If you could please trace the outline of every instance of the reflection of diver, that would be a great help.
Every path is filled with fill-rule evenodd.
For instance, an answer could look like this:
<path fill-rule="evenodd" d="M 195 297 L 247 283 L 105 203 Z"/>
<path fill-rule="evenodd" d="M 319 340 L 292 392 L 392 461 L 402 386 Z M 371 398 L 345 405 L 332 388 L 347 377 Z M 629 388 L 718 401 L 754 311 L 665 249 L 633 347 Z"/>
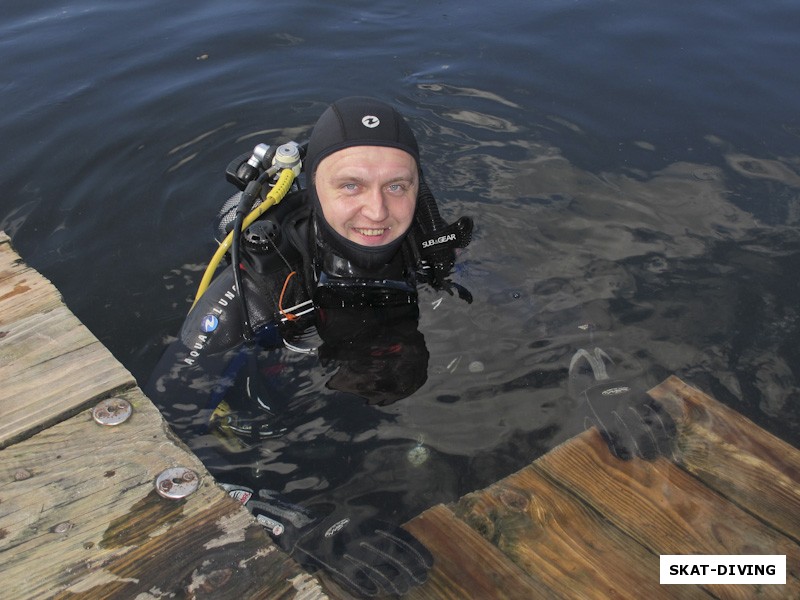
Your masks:
<path fill-rule="evenodd" d="M 308 569 L 322 568 L 341 584 L 363 597 L 381 593 L 404 594 L 411 586 L 424 582 L 433 559 L 429 552 L 406 531 L 383 520 L 371 509 L 346 501 L 315 501 L 309 505 L 300 505 L 271 490 L 257 488 L 260 477 L 251 477 L 243 483 L 224 483 L 223 487 L 250 510 L 272 535 L 276 542 Z M 318 309 L 317 329 L 323 343 L 316 349 L 324 370 L 332 372 L 324 384 L 328 389 L 357 396 L 371 404 L 386 405 L 410 395 L 423 384 L 427 376 L 428 354 L 422 334 L 417 330 L 417 305 L 405 305 L 400 307 Z M 265 438 L 280 435 L 302 422 L 303 415 L 290 409 L 279 412 L 264 402 L 251 401 L 266 396 L 252 391 L 266 386 L 262 372 L 257 370 L 260 381 L 249 378 L 247 393 L 234 396 L 245 400 L 239 405 L 226 405 L 226 412 L 217 407 L 214 413 L 215 433 L 230 444 L 233 438 L 252 448 Z M 325 468 L 327 480 L 337 476 L 330 471 L 347 458 L 338 452 L 344 449 L 331 440 L 317 440 L 315 451 L 325 454 L 332 451 L 336 460 Z M 243 481 L 226 472 L 227 481 Z M 332 401 L 343 402 L 342 398 L 333 394 Z M 335 437 L 348 434 L 340 430 Z"/>
<path fill-rule="evenodd" d="M 411 395 L 426 382 L 429 356 L 422 333 L 418 329 L 418 308 L 416 303 L 390 307 L 318 308 L 316 328 L 321 344 L 312 349 L 319 361 L 326 380 L 325 387 L 330 390 L 354 395 L 373 405 L 386 406 Z M 271 353 L 258 353 L 243 347 L 247 364 L 246 382 L 240 393 L 228 393 L 224 401 L 216 403 L 211 419 L 213 430 L 233 448 L 240 444 L 250 447 L 262 440 L 282 435 L 305 417 L 300 406 L 291 406 L 287 394 L 298 393 L 287 379 L 299 377 L 287 364 L 273 364 Z"/>
<path fill-rule="evenodd" d="M 290 410 L 297 383 L 290 377 L 274 377 L 284 388 L 278 390 L 272 377 L 283 365 L 263 365 L 265 349 L 300 350 L 320 357 L 323 366 L 334 371 L 326 387 L 358 395 L 375 404 L 388 404 L 415 392 L 426 380 L 428 353 L 417 327 L 416 286 L 422 282 L 470 300 L 467 291 L 449 280 L 457 248 L 468 245 L 473 224 L 468 217 L 446 225 L 422 176 L 416 139 L 406 121 L 389 105 L 367 98 L 348 98 L 335 103 L 321 115 L 306 146 L 290 143 L 274 149 L 264 145 L 230 164 L 226 175 L 240 190 L 222 210 L 219 231 L 221 244 L 201 283 L 201 289 L 176 341 L 166 350 L 147 387 L 148 394 L 162 409 L 173 427 L 187 439 L 209 425 L 248 446 L 290 430 L 303 416 Z M 423 580 L 432 560 L 429 553 L 412 537 L 395 526 L 375 526 L 374 515 L 359 516 L 351 507 L 293 507 L 289 501 L 263 489 L 255 500 L 245 491 L 261 488 L 257 482 L 239 481 L 242 501 L 257 514 L 268 514 L 281 526 L 270 528 L 277 542 L 302 562 L 322 567 L 358 593 L 399 592 Z M 194 448 L 220 480 L 230 473 L 224 461 L 210 456 L 224 448 L 212 448 L 205 437 Z M 322 346 L 308 345 L 308 329 L 317 326 Z M 211 281 L 215 268 L 228 251 L 231 264 Z M 305 171 L 308 189 L 302 189 L 295 178 Z"/>
<path fill-rule="evenodd" d="M 569 368 L 569 385 L 570 395 L 578 400 L 577 418 L 583 421 L 582 426 L 596 426 L 612 453 L 618 458 L 625 460 L 640 458 L 651 460 L 660 455 L 672 456 L 672 444 L 676 431 L 675 423 L 660 403 L 652 399 L 633 377 L 619 375 L 620 368 L 606 351 L 596 347 L 591 352 L 581 348 L 572 357 Z"/>
<path fill-rule="evenodd" d="M 323 342 L 319 349 L 319 355 L 323 365 L 335 366 L 338 370 L 328 379 L 327 388 L 353 393 L 365 399 L 368 403 L 384 406 L 411 395 L 426 382 L 429 356 L 422 333 L 417 329 L 417 305 L 408 305 L 384 309 L 363 308 L 359 309 L 319 309 L 317 327 Z"/>

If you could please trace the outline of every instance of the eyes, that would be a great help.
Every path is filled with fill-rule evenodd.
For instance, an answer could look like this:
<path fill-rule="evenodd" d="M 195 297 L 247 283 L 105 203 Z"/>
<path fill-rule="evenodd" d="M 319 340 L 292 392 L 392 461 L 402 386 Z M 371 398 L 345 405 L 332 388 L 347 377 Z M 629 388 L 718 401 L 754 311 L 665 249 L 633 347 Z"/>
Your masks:
<path fill-rule="evenodd" d="M 394 182 L 386 185 L 383 189 L 390 195 L 403 195 L 411 189 L 411 184 L 408 182 Z M 345 182 L 339 187 L 345 192 L 350 195 L 355 195 L 362 192 L 366 189 L 363 184 L 356 182 Z"/>

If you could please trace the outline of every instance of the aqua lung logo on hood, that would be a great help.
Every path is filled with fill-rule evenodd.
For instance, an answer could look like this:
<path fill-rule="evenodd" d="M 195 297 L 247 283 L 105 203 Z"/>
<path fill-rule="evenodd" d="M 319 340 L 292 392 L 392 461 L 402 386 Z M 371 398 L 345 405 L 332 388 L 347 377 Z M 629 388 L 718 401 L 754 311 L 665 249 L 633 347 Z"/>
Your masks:
<path fill-rule="evenodd" d="M 362 124 L 366 127 L 371 129 L 376 127 L 381 123 L 378 117 L 371 115 L 365 115 L 361 120 Z"/>

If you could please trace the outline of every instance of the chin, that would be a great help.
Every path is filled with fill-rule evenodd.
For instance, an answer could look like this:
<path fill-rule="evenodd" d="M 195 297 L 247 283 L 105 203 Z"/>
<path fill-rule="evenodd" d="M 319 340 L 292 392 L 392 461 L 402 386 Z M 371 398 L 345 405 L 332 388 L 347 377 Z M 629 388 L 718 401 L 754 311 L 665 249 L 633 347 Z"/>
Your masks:
<path fill-rule="evenodd" d="M 368 247 L 381 246 L 388 244 L 396 240 L 398 236 L 392 231 L 376 236 L 367 236 L 355 231 L 350 231 L 347 239 L 359 245 Z"/>
<path fill-rule="evenodd" d="M 397 238 L 394 236 L 384 236 L 372 237 L 368 238 L 364 236 L 356 236 L 357 239 L 350 239 L 354 242 L 359 245 L 369 247 L 373 247 L 382 246 L 392 242 Z"/>

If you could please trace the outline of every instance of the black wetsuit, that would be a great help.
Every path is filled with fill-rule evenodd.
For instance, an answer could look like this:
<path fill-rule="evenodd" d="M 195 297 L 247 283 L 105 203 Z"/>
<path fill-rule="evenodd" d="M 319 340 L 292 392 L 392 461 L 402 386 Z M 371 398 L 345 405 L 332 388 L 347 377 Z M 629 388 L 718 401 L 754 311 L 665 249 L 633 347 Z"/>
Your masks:
<path fill-rule="evenodd" d="M 155 370 L 146 391 L 180 435 L 232 497 L 244 503 L 284 549 L 309 568 L 324 568 L 355 592 L 372 594 L 374 580 L 363 573 L 373 568 L 383 571 L 382 563 L 402 564 L 389 588 L 401 591 L 424 580 L 433 560 L 425 548 L 397 524 L 375 519 L 383 515 L 373 505 L 377 474 L 363 476 L 375 467 L 360 440 L 388 417 L 367 404 L 387 404 L 413 393 L 427 378 L 428 353 L 417 323 L 416 292 L 413 279 L 361 279 L 343 262 L 321 257 L 333 273 L 316 270 L 313 228 L 301 194 L 286 198 L 282 211 L 270 212 L 270 218 L 281 217 L 282 235 L 292 242 L 287 246 L 252 248 L 243 251 L 244 283 L 254 338 L 249 344 L 243 341 L 241 311 L 230 265 L 212 283 L 188 315 L 177 340 L 170 345 Z M 384 272 L 414 275 L 400 252 Z M 290 312 L 306 313 L 296 320 L 286 317 Z M 371 456 L 381 456 L 384 446 L 378 445 Z"/>
<path fill-rule="evenodd" d="M 297 363 L 306 371 L 316 365 L 328 383 L 327 388 L 356 394 L 370 403 L 385 404 L 410 394 L 426 380 L 428 354 L 417 326 L 415 271 L 409 265 L 409 251 L 401 250 L 389 264 L 367 277 L 358 269 L 319 244 L 304 191 L 290 195 L 250 227 L 241 255 L 242 281 L 247 300 L 247 311 L 255 336 L 252 343 L 244 343 L 242 312 L 230 264 L 213 281 L 188 315 L 176 340 L 166 349 L 147 386 L 147 392 L 182 438 L 192 445 L 209 430 L 224 438 L 226 443 L 253 445 L 266 438 L 282 435 L 303 416 Z M 225 448 L 202 442 L 197 450 L 203 459 L 223 465 Z"/>
<path fill-rule="evenodd" d="M 427 378 L 428 353 L 417 327 L 417 275 L 443 287 L 455 258 L 454 248 L 468 245 L 473 223 L 466 217 L 448 227 L 439 215 L 435 201 L 420 175 L 413 225 L 401 236 L 380 246 L 362 246 L 340 235 L 326 220 L 313 182 L 318 165 L 330 154 L 356 146 L 396 148 L 409 154 L 419 170 L 419 147 L 410 126 L 396 109 L 374 98 L 352 97 L 333 102 L 314 125 L 302 164 L 311 182 L 308 190 L 289 195 L 243 232 L 243 244 L 232 249 L 238 260 L 215 279 L 190 312 L 177 340 L 167 349 L 146 390 L 217 479 L 268 528 L 278 543 L 303 564 L 322 568 L 359 595 L 400 594 L 425 580 L 433 557 L 418 541 L 396 525 L 377 524 L 376 487 L 381 461 L 370 460 L 364 442 L 378 430 L 370 421 L 387 417 L 367 404 L 389 404 L 414 392 Z M 245 164 L 236 166 L 234 179 L 245 194 L 271 170 L 255 151 Z M 266 169 L 243 187 L 240 175 Z M 379 439 L 371 444 L 392 451 L 388 441 Z M 274 155 L 292 167 L 280 147 Z"/>

